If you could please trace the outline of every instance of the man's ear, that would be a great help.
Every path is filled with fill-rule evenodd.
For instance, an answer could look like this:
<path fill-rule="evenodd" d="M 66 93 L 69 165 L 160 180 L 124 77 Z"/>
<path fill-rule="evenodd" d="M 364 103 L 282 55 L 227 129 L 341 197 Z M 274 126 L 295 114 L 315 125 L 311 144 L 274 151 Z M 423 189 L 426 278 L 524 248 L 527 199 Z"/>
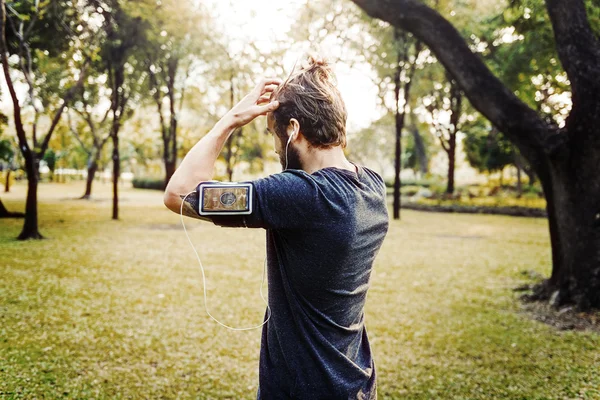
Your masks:
<path fill-rule="evenodd" d="M 288 137 L 292 135 L 293 135 L 297 136 L 293 139 L 294 141 L 297 137 L 300 130 L 300 126 L 298 120 L 294 118 L 291 118 L 288 127 Z"/>

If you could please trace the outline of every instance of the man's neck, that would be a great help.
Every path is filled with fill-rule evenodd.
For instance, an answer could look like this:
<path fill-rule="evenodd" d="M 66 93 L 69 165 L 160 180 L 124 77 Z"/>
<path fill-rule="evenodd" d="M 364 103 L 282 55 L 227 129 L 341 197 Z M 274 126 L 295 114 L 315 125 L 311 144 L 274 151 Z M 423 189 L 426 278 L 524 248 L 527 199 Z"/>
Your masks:
<path fill-rule="evenodd" d="M 309 174 L 311 174 L 321 169 L 329 167 L 334 167 L 348 170 L 352 172 L 357 172 L 357 167 L 348 161 L 345 156 L 341 147 L 337 146 L 329 149 L 315 149 L 310 152 L 309 155 L 302 160 L 302 169 Z"/>

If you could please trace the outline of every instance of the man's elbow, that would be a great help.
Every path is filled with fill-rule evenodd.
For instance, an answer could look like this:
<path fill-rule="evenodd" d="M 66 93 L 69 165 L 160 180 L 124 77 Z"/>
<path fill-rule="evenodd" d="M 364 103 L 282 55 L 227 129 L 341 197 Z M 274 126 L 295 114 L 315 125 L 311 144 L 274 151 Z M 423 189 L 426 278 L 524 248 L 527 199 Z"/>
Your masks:
<path fill-rule="evenodd" d="M 176 213 L 179 213 L 182 201 L 182 200 L 178 194 L 171 191 L 167 189 L 164 194 L 163 201 L 165 206 L 170 210 Z"/>

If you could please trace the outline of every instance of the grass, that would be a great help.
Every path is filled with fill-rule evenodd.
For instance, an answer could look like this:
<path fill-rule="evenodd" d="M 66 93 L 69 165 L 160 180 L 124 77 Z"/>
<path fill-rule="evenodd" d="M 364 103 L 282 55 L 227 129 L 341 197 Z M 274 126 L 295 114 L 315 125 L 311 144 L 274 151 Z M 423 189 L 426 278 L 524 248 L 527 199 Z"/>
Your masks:
<path fill-rule="evenodd" d="M 232 332 L 217 325 L 205 314 L 199 266 L 182 232 L 178 216 L 163 208 L 160 192 L 124 189 L 120 221 L 111 221 L 109 185 L 96 184 L 96 201 L 71 200 L 82 192 L 82 184 L 43 184 L 40 188 L 40 231 L 49 239 L 35 242 L 15 242 L 23 221 L 0 219 L 0 399 L 253 399 L 256 394 L 260 331 Z M 600 399 L 600 337 L 592 332 L 559 331 L 524 316 L 512 288 L 525 281 L 520 271 L 533 270 L 546 275 L 551 271 L 547 220 L 499 216 L 425 213 L 403 209 L 401 221 L 393 221 L 374 268 L 366 310 L 366 323 L 376 362 L 379 399 Z M 203 222 L 188 221 L 189 231 L 206 267 L 210 311 L 224 322 L 238 326 L 250 326 L 261 322 L 265 307 L 258 293 L 264 257 L 264 230 L 224 229 Z M 10 210 L 23 209 L 25 187 L 21 183 L 1 199 Z"/>

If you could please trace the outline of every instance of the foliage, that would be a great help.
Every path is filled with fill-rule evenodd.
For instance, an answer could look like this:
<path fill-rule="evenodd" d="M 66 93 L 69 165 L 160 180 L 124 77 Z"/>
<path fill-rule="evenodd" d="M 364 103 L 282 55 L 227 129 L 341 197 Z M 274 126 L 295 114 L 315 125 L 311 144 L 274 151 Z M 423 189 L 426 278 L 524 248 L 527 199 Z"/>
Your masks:
<path fill-rule="evenodd" d="M 466 157 L 470 165 L 482 172 L 490 172 L 502 170 L 508 165 L 514 163 L 515 157 L 515 149 L 513 144 L 503 135 L 496 130 L 472 129 L 463 141 Z"/>
<path fill-rule="evenodd" d="M 54 173 L 56 166 L 57 156 L 54 150 L 50 148 L 44 155 L 43 159 L 41 160 L 45 161 L 49 169 L 52 173 Z"/>

